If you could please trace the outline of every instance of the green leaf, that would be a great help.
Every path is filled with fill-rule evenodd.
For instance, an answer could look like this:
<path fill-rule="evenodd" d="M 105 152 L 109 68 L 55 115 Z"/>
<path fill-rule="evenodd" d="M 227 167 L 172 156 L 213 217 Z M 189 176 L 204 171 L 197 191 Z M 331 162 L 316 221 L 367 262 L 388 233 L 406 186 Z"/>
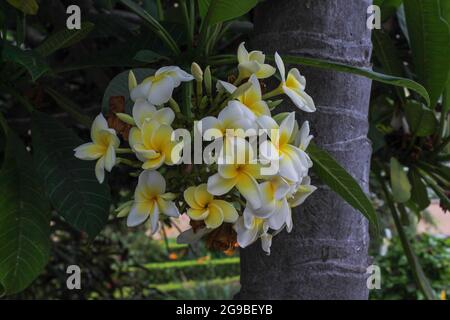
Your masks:
<path fill-rule="evenodd" d="M 445 20 L 440 16 L 440 5 L 438 0 L 405 0 L 404 3 L 406 20 L 409 33 L 414 65 L 414 69 L 418 77 L 420 83 L 422 83 L 430 94 L 431 106 L 433 109 L 443 91 L 450 69 L 450 60 L 448 55 L 450 51 L 450 33 L 449 26 Z"/>
<path fill-rule="evenodd" d="M 408 173 L 409 179 L 412 187 L 411 192 L 411 198 L 410 200 L 414 202 L 417 206 L 420 211 L 426 209 L 430 205 L 430 201 L 428 197 L 428 193 L 425 185 L 421 179 L 419 174 L 416 169 L 412 168 Z"/>
<path fill-rule="evenodd" d="M 447 80 L 444 93 L 443 108 L 442 113 L 447 114 L 450 110 L 450 69 L 447 78 Z M 446 20 L 447 24 L 449 24 L 450 26 L 450 1 L 444 0 L 440 0 L 442 18 Z"/>
<path fill-rule="evenodd" d="M 3 51 L 3 57 L 5 61 L 10 61 L 18 64 L 26 68 L 30 74 L 33 81 L 35 81 L 44 74 L 50 70 L 49 66 L 45 62 L 40 55 L 33 51 L 29 50 L 24 51 L 19 48 L 5 43 Z"/>
<path fill-rule="evenodd" d="M 307 151 L 313 162 L 313 169 L 320 179 L 352 206 L 359 211 L 368 219 L 376 234 L 379 235 L 379 226 L 377 216 L 370 200 L 352 176 L 332 157 L 325 151 L 316 146 L 315 144 L 311 143 L 308 148 Z"/>
<path fill-rule="evenodd" d="M 374 0 L 372 4 L 379 6 L 381 10 L 381 21 L 384 22 L 394 15 L 395 14 L 397 9 L 401 4 L 404 0 Z"/>
<path fill-rule="evenodd" d="M 200 17 L 203 18 L 205 17 L 208 11 L 208 10 L 211 0 L 198 0 L 198 6 Z"/>
<path fill-rule="evenodd" d="M 68 113 L 71 117 L 87 127 L 91 127 L 90 126 L 92 122 L 92 119 L 84 114 L 82 109 L 74 102 L 65 96 L 61 93 L 51 88 L 47 87 L 46 86 L 45 90 L 53 99 L 59 107 Z"/>
<path fill-rule="evenodd" d="M 433 111 L 425 107 L 420 103 L 413 101 L 408 101 L 405 106 L 405 115 L 411 130 L 413 134 L 419 137 L 423 137 L 431 135 L 436 131 L 437 121 L 435 115 Z"/>
<path fill-rule="evenodd" d="M 84 39 L 94 28 L 94 24 L 87 22 L 83 22 L 81 25 L 81 29 L 76 29 L 70 30 L 65 28 L 51 35 L 40 45 L 35 49 L 41 56 L 45 57 L 49 55 L 62 48 L 68 47 Z"/>
<path fill-rule="evenodd" d="M 311 58 L 296 56 L 283 56 L 283 60 L 287 63 L 310 66 L 323 69 L 327 69 L 355 74 L 363 76 L 373 80 L 391 85 L 407 88 L 415 91 L 424 98 L 428 106 L 430 103 L 430 99 L 427 90 L 420 84 L 412 80 L 405 78 L 388 75 L 372 71 L 371 69 L 351 66 L 340 63 Z M 268 59 L 274 61 L 272 57 Z"/>
<path fill-rule="evenodd" d="M 35 111 L 32 116 L 32 138 L 36 170 L 41 180 L 42 186 L 56 210 L 68 223 L 79 230 L 84 231 L 93 238 L 100 232 L 107 222 L 110 206 L 110 196 L 108 183 L 99 184 L 94 173 L 95 161 L 85 161 L 75 158 L 73 149 L 83 143 L 74 133 L 46 114 Z"/>
<path fill-rule="evenodd" d="M 107 114 L 109 110 L 109 101 L 111 97 L 116 96 L 124 96 L 126 105 L 125 110 L 126 112 L 131 113 L 131 110 L 134 103 L 130 98 L 129 90 L 128 85 L 128 77 L 129 71 L 124 71 L 113 78 L 108 85 L 105 91 L 102 102 L 102 112 Z M 137 68 L 132 70 L 136 77 L 138 83 L 142 82 L 145 78 L 150 76 L 154 74 L 154 70 L 146 68 Z"/>
<path fill-rule="evenodd" d="M 31 15 L 36 15 L 38 11 L 39 7 L 39 6 L 36 0 L 7 0 L 8 3 L 12 6 L 26 14 Z"/>
<path fill-rule="evenodd" d="M 398 160 L 392 157 L 390 161 L 390 169 L 391 187 L 394 200 L 399 203 L 403 203 L 408 201 L 411 196 L 411 185 L 408 178 L 407 174 L 404 169 L 403 165 L 400 164 Z"/>
<path fill-rule="evenodd" d="M 372 35 L 372 40 L 374 52 L 376 57 L 382 66 L 384 73 L 392 76 L 401 77 L 403 76 L 403 65 L 399 55 L 398 51 L 389 35 L 384 32 L 380 30 L 373 30 Z M 402 103 L 405 99 L 405 95 L 403 89 L 399 87 L 395 87 L 396 93 Z"/>
<path fill-rule="evenodd" d="M 147 63 L 152 63 L 165 59 L 169 59 L 153 51 L 149 50 L 139 50 L 134 57 L 134 60 Z"/>
<path fill-rule="evenodd" d="M 21 291 L 30 285 L 33 280 L 40 274 L 47 263 L 50 249 L 50 222 L 51 212 L 47 201 L 43 196 L 41 186 L 36 177 L 32 164 L 32 159 L 22 142 L 13 132 L 9 131 L 8 135 L 4 162 L 0 174 L 0 285 L 7 294 L 13 294 Z"/>
<path fill-rule="evenodd" d="M 180 52 L 177 44 L 168 31 L 153 17 L 136 3 L 130 0 L 120 0 L 122 3 L 143 19 L 149 26 L 156 35 L 161 38 L 161 39 L 172 51 L 177 56 Z"/>
<path fill-rule="evenodd" d="M 204 9 L 209 3 L 208 10 L 206 14 L 206 17 L 208 25 L 212 25 L 239 17 L 247 13 L 258 4 L 258 0 L 238 0 L 240 1 L 232 0 L 201 0 L 202 4 L 199 3 L 200 14 L 204 13 Z"/>

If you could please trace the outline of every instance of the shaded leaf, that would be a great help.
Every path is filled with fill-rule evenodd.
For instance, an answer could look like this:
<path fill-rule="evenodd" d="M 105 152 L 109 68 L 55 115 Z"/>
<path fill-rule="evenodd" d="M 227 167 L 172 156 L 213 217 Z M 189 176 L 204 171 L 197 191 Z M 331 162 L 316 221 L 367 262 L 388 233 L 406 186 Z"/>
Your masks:
<path fill-rule="evenodd" d="M 449 26 L 445 20 L 440 16 L 440 5 L 438 0 L 405 0 L 404 4 L 406 20 L 409 34 L 415 71 L 419 80 L 429 92 L 431 103 L 433 109 L 443 91 L 450 69 L 450 60 L 448 55 L 450 51 L 450 33 Z"/>
<path fill-rule="evenodd" d="M 17 9 L 28 15 L 36 15 L 38 11 L 39 7 L 39 6 L 36 0 L 7 0 L 8 3 Z"/>
<path fill-rule="evenodd" d="M 167 58 L 153 51 L 149 50 L 139 50 L 134 57 L 134 60 L 147 63 L 153 63 L 163 59 L 167 59 Z"/>
<path fill-rule="evenodd" d="M 47 200 L 43 196 L 42 189 L 33 169 L 31 156 L 26 150 L 22 142 L 14 133 L 10 131 L 7 138 L 6 155 L 0 174 L 0 285 L 7 294 L 13 294 L 21 291 L 30 285 L 33 280 L 40 274 L 47 263 L 50 249 L 50 222 L 51 212 Z"/>
<path fill-rule="evenodd" d="M 75 158 L 73 149 L 83 143 L 74 133 L 46 114 L 35 111 L 32 117 L 32 137 L 34 153 L 34 159 L 37 173 L 41 180 L 43 187 L 51 202 L 59 214 L 70 224 L 77 229 L 86 232 L 92 238 L 96 236 L 106 224 L 108 218 L 110 206 L 110 195 L 107 183 L 99 184 L 94 173 L 95 161 L 85 161 Z"/>
<path fill-rule="evenodd" d="M 437 121 L 433 111 L 425 107 L 421 104 L 417 102 L 413 101 L 408 101 L 405 107 L 405 115 L 409 125 L 412 133 L 419 137 L 422 137 L 431 135 L 435 132 L 437 125 Z"/>
<path fill-rule="evenodd" d="M 204 14 L 206 5 L 208 8 L 206 15 L 207 23 L 211 25 L 226 21 L 242 16 L 248 12 L 258 4 L 258 0 L 238 0 L 240 1 L 232 0 L 200 0 L 199 6 L 200 14 Z"/>
<path fill-rule="evenodd" d="M 307 151 L 313 162 L 313 169 L 317 176 L 335 192 L 340 195 L 343 199 L 356 209 L 360 211 L 369 221 L 371 225 L 375 230 L 375 234 L 379 235 L 379 226 L 377 216 L 370 200 L 356 181 L 340 164 L 325 151 L 316 146 L 315 144 L 311 143 L 308 148 Z"/>
<path fill-rule="evenodd" d="M 408 173 L 409 179 L 412 187 L 411 192 L 411 200 L 416 204 L 419 211 L 426 209 L 430 205 L 430 201 L 429 199 L 427 190 L 425 185 L 421 179 L 419 174 L 416 169 L 412 168 Z"/>
<path fill-rule="evenodd" d="M 5 61 L 10 61 L 18 64 L 26 68 L 29 73 L 34 81 L 50 70 L 49 66 L 45 62 L 40 55 L 33 51 L 29 50 L 24 51 L 17 47 L 5 43 L 3 50 L 3 57 Z"/>
<path fill-rule="evenodd" d="M 62 48 L 69 47 L 82 40 L 94 29 L 94 24 L 87 22 L 83 22 L 81 25 L 81 29 L 74 29 L 72 30 L 65 28 L 51 35 L 40 45 L 35 49 L 41 56 L 45 57 L 49 55 Z"/>
<path fill-rule="evenodd" d="M 409 200 L 411 196 L 411 185 L 408 178 L 407 174 L 404 169 L 403 165 L 400 164 L 398 160 L 392 157 L 390 161 L 390 174 L 392 194 L 395 201 L 399 203 L 403 203 Z"/>

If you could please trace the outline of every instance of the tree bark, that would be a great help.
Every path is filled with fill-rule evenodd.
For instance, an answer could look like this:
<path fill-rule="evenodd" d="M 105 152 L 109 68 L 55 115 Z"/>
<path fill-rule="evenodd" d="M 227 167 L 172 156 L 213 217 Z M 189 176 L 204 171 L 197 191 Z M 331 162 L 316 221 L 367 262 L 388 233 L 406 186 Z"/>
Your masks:
<path fill-rule="evenodd" d="M 367 220 L 330 189 L 313 177 L 314 184 L 319 188 L 305 203 L 293 211 L 294 228 L 290 234 L 285 231 L 274 237 L 271 256 L 266 256 L 262 250 L 259 241 L 241 252 L 241 290 L 236 298 L 243 299 L 368 299 L 368 289 L 366 284 L 369 240 Z M 369 66 L 371 53 L 370 30 L 366 28 L 367 10 L 372 0 L 268 0 L 257 7 L 255 15 L 255 33 L 251 46 L 271 54 L 277 51 L 282 55 L 299 55 L 341 62 L 356 66 Z M 368 193 L 368 188 L 371 145 L 367 138 L 368 124 L 367 118 L 371 86 L 371 80 L 350 74 L 299 66 L 300 71 L 307 79 L 306 91 L 315 100 L 317 111 L 311 115 L 298 111 L 296 118 L 300 124 L 308 119 L 317 144 L 327 150 L 345 167 Z M 288 110 L 295 110 L 289 105 Z"/>

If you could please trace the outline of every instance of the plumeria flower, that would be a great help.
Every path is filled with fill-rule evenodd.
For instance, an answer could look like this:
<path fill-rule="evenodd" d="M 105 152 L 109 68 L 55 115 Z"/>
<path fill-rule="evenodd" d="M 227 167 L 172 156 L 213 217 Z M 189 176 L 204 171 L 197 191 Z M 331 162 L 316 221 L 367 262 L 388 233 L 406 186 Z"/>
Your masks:
<path fill-rule="evenodd" d="M 251 145 L 247 142 L 237 145 L 238 149 L 238 155 L 243 155 L 241 161 L 232 161 L 232 163 L 220 164 L 218 166 L 218 172 L 208 178 L 207 187 L 208 192 L 218 196 L 223 195 L 230 191 L 235 186 L 242 196 L 251 204 L 253 208 L 257 209 L 261 207 L 261 192 L 258 183 L 256 179 L 260 178 L 261 165 L 257 161 L 253 160 L 253 155 L 251 149 Z"/>
<path fill-rule="evenodd" d="M 155 75 L 147 78 L 140 84 L 133 88 L 130 95 L 132 100 L 136 101 L 139 99 L 146 99 L 151 105 L 160 105 L 169 101 L 175 88 L 179 86 L 183 82 L 193 81 L 194 77 L 176 66 L 167 66 L 161 68 L 156 71 Z"/>
<path fill-rule="evenodd" d="M 171 193 L 165 193 L 166 187 L 166 183 L 163 177 L 159 172 L 155 171 L 144 170 L 139 176 L 138 183 L 134 196 L 134 202 L 127 219 L 127 224 L 130 228 L 136 226 L 146 221 L 150 217 L 151 230 L 152 234 L 156 232 L 158 228 L 159 215 L 162 213 L 170 217 L 178 217 L 179 213 L 178 209 L 174 203 L 174 195 Z"/>
<path fill-rule="evenodd" d="M 276 176 L 267 181 L 262 183 L 260 186 L 262 197 L 262 206 L 255 210 L 248 202 L 244 212 L 245 213 L 250 214 L 258 218 L 267 219 L 267 225 L 274 230 L 278 230 L 282 228 L 284 224 L 291 224 L 291 209 L 286 197 L 288 194 L 291 188 L 287 181 L 280 177 Z"/>
<path fill-rule="evenodd" d="M 162 124 L 171 125 L 175 118 L 175 114 L 171 108 L 165 107 L 158 110 L 155 106 L 151 105 L 147 100 L 143 100 L 136 101 L 132 110 L 133 119 L 136 124 L 138 128 L 142 129 L 143 123 L 150 120 L 155 120 Z"/>
<path fill-rule="evenodd" d="M 268 64 L 264 64 L 265 60 L 265 55 L 260 51 L 252 51 L 249 53 L 245 47 L 245 43 L 243 41 L 239 46 L 237 55 L 238 59 L 239 79 L 244 79 L 249 77 L 254 73 L 258 79 L 264 79 L 270 77 L 275 73 L 276 69 Z"/>
<path fill-rule="evenodd" d="M 294 184 L 291 188 L 287 197 L 289 205 L 291 208 L 296 207 L 302 204 L 306 199 L 308 197 L 318 188 L 312 185 L 311 184 L 311 179 L 309 176 L 305 176 L 300 183 Z"/>
<path fill-rule="evenodd" d="M 105 169 L 110 173 L 116 162 L 116 156 L 115 149 L 119 147 L 120 143 L 115 130 L 109 128 L 106 120 L 102 114 L 99 114 L 92 123 L 91 132 L 91 136 L 92 142 L 81 145 L 74 149 L 76 157 L 83 160 L 97 160 L 95 168 L 95 174 L 97 179 L 101 184 L 104 180 L 105 175 L 104 171 Z"/>
<path fill-rule="evenodd" d="M 244 94 L 238 97 L 238 100 L 246 107 L 257 117 L 264 115 L 271 116 L 269 108 L 266 102 L 262 100 L 262 96 L 260 84 L 258 80 L 255 75 L 251 75 L 249 81 L 252 85 L 248 90 L 244 92 Z"/>
<path fill-rule="evenodd" d="M 287 78 L 286 78 L 284 62 L 278 53 L 275 53 L 275 58 L 276 64 L 280 73 L 282 81 L 280 85 L 280 89 L 287 95 L 298 108 L 306 112 L 313 112 L 316 110 L 315 105 L 313 100 L 305 91 L 306 81 L 297 68 L 294 68 L 289 71 Z"/>
<path fill-rule="evenodd" d="M 272 242 L 272 235 L 268 234 L 269 227 L 267 223 L 267 220 L 253 216 L 253 215 L 244 212 L 243 216 L 239 217 L 238 221 L 235 223 L 234 228 L 237 234 L 237 241 L 240 247 L 244 248 L 254 243 L 257 239 L 261 238 L 262 249 L 269 255 Z"/>
<path fill-rule="evenodd" d="M 306 153 L 288 142 L 294 139 L 292 139 L 295 121 L 295 113 L 292 112 L 278 125 L 275 120 L 267 116 L 260 116 L 257 120 L 261 128 L 268 130 L 268 133 L 271 140 L 263 141 L 260 146 L 260 152 L 262 157 L 270 161 L 279 161 L 279 175 L 284 178 L 294 182 L 300 181 L 307 171 L 310 166 L 308 160 Z"/>
<path fill-rule="evenodd" d="M 223 222 L 232 223 L 237 222 L 238 214 L 233 205 L 226 201 L 217 199 L 214 199 L 213 195 L 208 192 L 206 184 L 202 184 L 196 187 L 192 186 L 185 190 L 184 194 L 184 198 L 186 202 L 190 207 L 187 211 L 188 216 L 193 220 L 198 221 L 204 220 L 206 227 L 213 229 L 219 227 Z"/>
<path fill-rule="evenodd" d="M 142 128 L 134 127 L 130 130 L 129 137 L 129 142 L 138 159 L 143 162 L 142 169 L 158 169 L 162 164 L 172 165 L 178 162 L 180 158 L 173 158 L 176 153 L 173 149 L 180 147 L 179 143 L 172 140 L 173 129 L 168 125 L 162 124 L 155 120 L 146 121 L 142 124 Z"/>
<path fill-rule="evenodd" d="M 312 161 L 306 151 L 310 143 L 313 138 L 313 135 L 310 135 L 309 121 L 305 121 L 295 137 L 295 144 L 302 152 L 307 160 L 309 169 L 313 165 Z"/>

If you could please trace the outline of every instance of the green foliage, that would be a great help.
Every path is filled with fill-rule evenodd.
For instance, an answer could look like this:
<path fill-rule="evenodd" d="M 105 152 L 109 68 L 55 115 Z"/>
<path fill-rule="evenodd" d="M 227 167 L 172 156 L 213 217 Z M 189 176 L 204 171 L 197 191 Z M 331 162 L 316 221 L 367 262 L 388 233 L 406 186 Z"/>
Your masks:
<path fill-rule="evenodd" d="M 411 299 L 425 299 L 424 295 L 418 290 L 414 281 L 414 277 L 409 267 L 407 258 L 405 256 L 400 242 L 397 238 L 393 238 L 388 248 L 387 254 L 384 256 L 379 255 L 377 251 L 373 253 L 374 259 L 374 263 L 380 267 L 382 278 L 380 290 L 371 290 L 370 295 L 371 299 L 386 300 Z M 416 253 L 423 267 L 425 273 L 429 275 L 432 288 L 440 295 L 446 294 L 447 298 L 450 294 L 450 289 L 449 285 L 450 281 L 450 238 L 443 238 L 424 234 L 416 237 L 413 242 L 413 249 Z"/>
<path fill-rule="evenodd" d="M 12 6 L 23 12 L 24 14 L 33 15 L 37 14 L 39 7 L 39 6 L 36 0 L 7 0 L 8 3 Z"/>
<path fill-rule="evenodd" d="M 37 173 L 52 204 L 60 215 L 69 223 L 76 228 L 87 233 L 93 238 L 102 230 L 108 220 L 110 200 L 108 184 L 99 184 L 94 173 L 94 164 L 73 157 L 73 149 L 82 144 L 82 140 L 77 137 L 74 133 L 46 114 L 35 111 L 32 117 L 32 136 L 35 166 Z"/>
<path fill-rule="evenodd" d="M 431 105 L 433 108 L 441 95 L 448 77 L 450 68 L 450 59 L 448 59 L 448 52 L 450 52 L 450 31 L 449 26 L 445 20 L 440 17 L 440 10 L 439 1 L 419 0 L 405 0 L 404 2 L 406 19 L 414 64 L 416 74 L 419 80 L 426 88 L 430 95 Z"/>
<path fill-rule="evenodd" d="M 379 229 L 378 220 L 373 205 L 359 185 L 351 175 L 325 151 L 318 148 L 315 144 L 311 143 L 307 150 L 314 164 L 313 170 L 323 182 L 327 184 L 330 188 L 342 197 L 346 201 L 356 209 L 360 211 L 369 221 L 374 229 L 376 235 L 379 233 Z"/>
<path fill-rule="evenodd" d="M 14 132 L 9 131 L 7 137 L 6 154 L 0 174 L 0 184 L 2 192 L 0 194 L 0 240 L 2 244 L 0 248 L 0 284 L 6 294 L 13 294 L 26 288 L 42 271 L 47 262 L 50 249 L 49 233 L 50 221 L 50 209 L 47 201 L 42 194 L 39 181 L 37 180 L 30 155 L 21 141 Z"/>
<path fill-rule="evenodd" d="M 432 135 L 436 131 L 437 125 L 436 117 L 433 111 L 429 109 L 414 101 L 409 101 L 405 106 L 405 115 L 407 120 L 410 127 L 411 132 L 415 135 L 419 137 L 424 137 Z"/>
<path fill-rule="evenodd" d="M 41 56 L 37 52 L 29 50 L 26 51 L 14 46 L 5 43 L 3 49 L 3 59 L 20 65 L 24 67 L 29 72 L 31 76 L 33 81 L 35 81 L 50 70 L 49 66 L 46 63 Z"/>
<path fill-rule="evenodd" d="M 258 0 L 243 0 L 239 1 L 229 0 L 198 0 L 199 3 L 200 15 L 206 19 L 206 23 L 212 25 L 229 20 L 239 17 L 245 14 L 258 4 Z"/>
<path fill-rule="evenodd" d="M 405 171 L 403 165 L 400 164 L 398 160 L 392 157 L 390 161 L 390 170 L 391 184 L 392 194 L 395 201 L 399 203 L 403 203 L 409 200 L 411 196 L 411 185 L 408 179 L 407 173 Z"/>

